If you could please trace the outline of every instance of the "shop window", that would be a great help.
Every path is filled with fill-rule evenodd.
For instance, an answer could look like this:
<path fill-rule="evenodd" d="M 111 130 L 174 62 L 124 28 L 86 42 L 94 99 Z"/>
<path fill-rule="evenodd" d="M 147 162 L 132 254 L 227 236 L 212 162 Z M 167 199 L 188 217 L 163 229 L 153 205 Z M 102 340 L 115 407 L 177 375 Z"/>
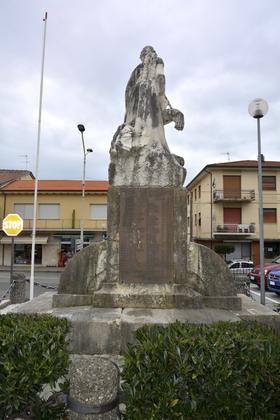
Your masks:
<path fill-rule="evenodd" d="M 264 245 L 264 254 L 265 258 L 267 258 L 271 259 L 276 257 L 279 256 L 280 252 L 280 246 L 279 242 L 265 242 Z"/>
<path fill-rule="evenodd" d="M 276 176 L 263 176 L 262 178 L 262 182 L 263 190 L 276 190 Z"/>
<path fill-rule="evenodd" d="M 60 217 L 60 204 L 39 204 L 38 209 L 39 207 L 38 217 L 41 219 L 59 219 Z"/>
<path fill-rule="evenodd" d="M 31 203 L 15 203 L 14 206 L 14 212 L 18 214 L 25 220 L 29 219 L 33 219 L 33 204 Z"/>
<path fill-rule="evenodd" d="M 264 223 L 277 223 L 277 209 L 275 208 L 264 208 L 263 211 L 263 219 Z"/>
<path fill-rule="evenodd" d="M 93 219 L 107 219 L 107 204 L 91 204 L 90 207 L 90 218 Z"/>
<path fill-rule="evenodd" d="M 26 264 L 30 265 L 31 263 L 31 244 L 15 244 L 14 249 L 14 263 L 17 264 Z M 35 264 L 42 264 L 42 245 L 38 244 L 35 247 Z"/>

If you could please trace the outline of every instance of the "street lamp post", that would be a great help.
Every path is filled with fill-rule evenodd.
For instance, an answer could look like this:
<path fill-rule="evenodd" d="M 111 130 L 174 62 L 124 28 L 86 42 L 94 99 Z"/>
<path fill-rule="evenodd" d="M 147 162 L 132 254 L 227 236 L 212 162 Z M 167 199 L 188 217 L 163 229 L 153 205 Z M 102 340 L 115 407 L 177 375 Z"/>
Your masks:
<path fill-rule="evenodd" d="M 261 140 L 260 119 L 267 113 L 268 109 L 268 105 L 266 101 L 262 99 L 254 99 L 249 105 L 248 109 L 249 113 L 253 118 L 257 119 L 257 129 L 258 151 L 258 181 L 259 203 L 259 236 L 260 258 L 260 275 L 261 297 L 261 304 L 265 306 L 265 291 L 264 268 L 264 237 L 263 214 L 263 193 L 262 170 L 262 163 L 261 144 Z"/>
<path fill-rule="evenodd" d="M 77 126 L 79 131 L 81 132 L 82 143 L 83 151 L 83 172 L 82 191 L 81 206 L 80 231 L 80 235 L 81 245 L 83 248 L 84 238 L 84 208 L 85 188 L 85 183 L 86 163 L 86 155 L 94 151 L 90 148 L 85 148 L 84 136 L 83 134 L 85 130 L 85 128 L 83 124 L 78 124 Z"/>

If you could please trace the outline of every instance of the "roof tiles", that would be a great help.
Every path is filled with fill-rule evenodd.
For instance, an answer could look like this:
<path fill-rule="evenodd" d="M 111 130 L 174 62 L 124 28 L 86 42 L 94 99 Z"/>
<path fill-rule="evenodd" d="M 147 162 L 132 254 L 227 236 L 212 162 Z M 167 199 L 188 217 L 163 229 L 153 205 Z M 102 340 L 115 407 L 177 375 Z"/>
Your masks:
<path fill-rule="evenodd" d="M 82 191 L 82 180 L 38 180 L 38 191 L 59 191 L 63 192 L 68 191 Z M 34 190 L 35 184 L 35 180 L 17 180 L 2 188 L 2 190 L 7 191 L 30 191 Z M 108 191 L 108 181 L 85 181 L 85 191 Z"/>

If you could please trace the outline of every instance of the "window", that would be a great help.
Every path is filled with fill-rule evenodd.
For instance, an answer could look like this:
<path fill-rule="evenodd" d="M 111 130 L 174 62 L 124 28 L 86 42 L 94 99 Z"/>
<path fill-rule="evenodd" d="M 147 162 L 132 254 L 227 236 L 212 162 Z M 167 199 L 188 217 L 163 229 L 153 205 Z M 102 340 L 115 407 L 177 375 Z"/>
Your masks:
<path fill-rule="evenodd" d="M 201 196 L 201 187 L 199 184 L 198 191 L 198 197 L 200 200 Z"/>
<path fill-rule="evenodd" d="M 59 219 L 60 217 L 60 204 L 39 204 L 38 209 L 39 207 L 38 217 L 41 219 Z"/>
<path fill-rule="evenodd" d="M 31 264 L 31 248 L 32 248 L 31 244 L 15 244 L 14 251 L 14 263 L 17 264 Z M 42 264 L 42 245 L 36 243 L 35 248 L 35 264 Z"/>
<path fill-rule="evenodd" d="M 107 219 L 107 204 L 91 204 L 90 207 L 90 218 L 93 219 Z"/>
<path fill-rule="evenodd" d="M 15 203 L 14 206 L 14 212 L 20 215 L 24 220 L 33 218 L 33 204 L 29 203 Z"/>
<path fill-rule="evenodd" d="M 197 224 L 197 214 L 193 215 L 195 216 L 195 227 Z"/>
<path fill-rule="evenodd" d="M 199 211 L 198 216 L 198 225 L 201 226 L 201 214 Z"/>
<path fill-rule="evenodd" d="M 232 264 L 230 267 L 230 269 L 236 268 L 240 268 L 240 263 L 239 262 Z"/>
<path fill-rule="evenodd" d="M 277 209 L 275 208 L 264 208 L 263 211 L 263 219 L 264 223 L 277 223 Z"/>
<path fill-rule="evenodd" d="M 262 176 L 262 182 L 263 190 L 276 190 L 276 176 Z"/>
<path fill-rule="evenodd" d="M 197 188 L 196 190 L 195 188 L 194 193 L 195 200 L 197 200 Z"/>
<path fill-rule="evenodd" d="M 241 268 L 254 268 L 254 264 L 249 262 L 241 262 Z"/>
<path fill-rule="evenodd" d="M 278 242 L 265 242 L 264 245 L 264 254 L 265 258 L 267 258 L 271 259 L 278 256 L 280 253 L 280 247 Z"/>

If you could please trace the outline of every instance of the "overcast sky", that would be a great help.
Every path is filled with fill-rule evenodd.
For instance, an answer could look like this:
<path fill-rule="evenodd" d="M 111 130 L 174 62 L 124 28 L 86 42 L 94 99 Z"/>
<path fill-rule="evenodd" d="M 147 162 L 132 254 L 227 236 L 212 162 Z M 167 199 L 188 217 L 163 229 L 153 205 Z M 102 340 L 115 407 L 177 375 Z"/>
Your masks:
<path fill-rule="evenodd" d="M 184 156 L 188 183 L 206 164 L 227 161 L 229 152 L 230 160 L 257 159 L 256 121 L 248 115 L 248 104 L 252 99 L 260 97 L 266 99 L 269 105 L 269 112 L 262 121 L 262 151 L 267 160 L 280 160 L 280 4 L 279 0 L 89 0 L 2 0 L 0 8 L 0 49 L 1 53 L 0 84 L 0 169 L 25 169 L 27 156 L 27 169 L 35 172 L 43 25 L 44 13 L 48 11 L 39 172 L 39 179 L 81 179 L 83 158 L 81 139 L 77 124 L 84 123 L 86 145 L 95 151 L 87 157 L 87 179 L 107 179 L 110 143 L 113 135 L 124 116 L 124 91 L 131 72 L 139 62 L 140 51 L 146 45 L 152 45 L 165 62 L 166 94 L 173 107 L 180 109 L 185 115 L 186 126 L 183 132 L 176 131 L 173 125 L 166 126 L 166 138 L 172 153 Z"/>

